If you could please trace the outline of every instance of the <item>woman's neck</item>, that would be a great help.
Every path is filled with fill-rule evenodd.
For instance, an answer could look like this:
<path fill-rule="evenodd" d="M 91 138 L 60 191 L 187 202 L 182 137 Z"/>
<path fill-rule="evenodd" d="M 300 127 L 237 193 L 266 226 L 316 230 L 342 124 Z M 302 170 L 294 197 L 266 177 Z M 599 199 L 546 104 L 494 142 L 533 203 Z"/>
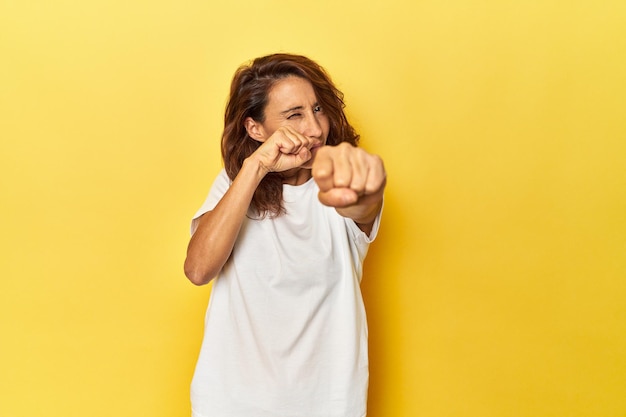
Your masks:
<path fill-rule="evenodd" d="M 289 185 L 296 186 L 301 185 L 305 183 L 311 178 L 312 174 L 310 169 L 302 168 L 298 167 L 300 168 L 296 168 L 282 172 L 282 180 L 283 184 L 287 184 Z"/>

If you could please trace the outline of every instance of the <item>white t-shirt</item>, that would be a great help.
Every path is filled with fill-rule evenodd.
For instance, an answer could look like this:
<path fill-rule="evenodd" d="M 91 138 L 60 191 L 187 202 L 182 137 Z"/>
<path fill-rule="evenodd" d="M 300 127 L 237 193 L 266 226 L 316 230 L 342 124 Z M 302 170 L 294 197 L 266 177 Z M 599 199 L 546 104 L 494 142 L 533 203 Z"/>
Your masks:
<path fill-rule="evenodd" d="M 191 386 L 192 417 L 363 417 L 366 413 L 368 377 L 367 324 L 360 288 L 362 265 L 370 242 L 376 237 L 380 215 L 369 237 L 351 220 L 340 216 L 334 209 L 322 205 L 317 198 L 318 188 L 313 179 L 300 186 L 283 185 L 283 195 L 286 214 L 275 218 L 245 219 L 231 255 L 214 282 L 206 316 L 204 339 Z M 232 183 L 223 169 L 215 181 L 207 199 L 192 221 L 192 234 L 197 226 L 197 218 L 214 207 Z"/>

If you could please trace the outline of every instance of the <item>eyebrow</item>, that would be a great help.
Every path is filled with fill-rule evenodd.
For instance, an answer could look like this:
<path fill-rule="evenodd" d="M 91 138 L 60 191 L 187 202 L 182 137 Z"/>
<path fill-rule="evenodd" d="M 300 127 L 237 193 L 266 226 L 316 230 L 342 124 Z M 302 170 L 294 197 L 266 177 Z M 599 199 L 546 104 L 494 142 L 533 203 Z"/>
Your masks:
<path fill-rule="evenodd" d="M 282 115 L 284 115 L 293 111 L 303 110 L 304 108 L 304 106 L 297 106 L 290 108 L 279 113 Z"/>
<path fill-rule="evenodd" d="M 294 111 L 298 111 L 303 110 L 305 106 L 303 106 L 299 105 L 301 106 L 296 106 L 280 112 L 280 115 L 284 115 Z M 313 107 L 315 107 L 319 106 L 319 103 L 317 102 L 315 103 L 314 103 Z"/>

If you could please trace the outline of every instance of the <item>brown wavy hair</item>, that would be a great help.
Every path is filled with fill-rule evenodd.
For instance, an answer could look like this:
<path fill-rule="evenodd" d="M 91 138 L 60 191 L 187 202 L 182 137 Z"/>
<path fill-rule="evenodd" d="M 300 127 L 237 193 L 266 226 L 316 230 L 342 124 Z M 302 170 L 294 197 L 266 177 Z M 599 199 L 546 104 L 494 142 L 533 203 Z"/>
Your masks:
<path fill-rule="evenodd" d="M 295 76 L 308 80 L 312 85 L 318 101 L 329 120 L 330 127 L 326 145 L 336 145 L 342 142 L 348 142 L 355 146 L 359 143 L 359 136 L 347 120 L 344 109 L 343 93 L 338 90 L 325 70 L 319 65 L 305 56 L 281 53 L 260 57 L 241 67 L 236 71 L 231 84 L 230 93 L 225 113 L 221 148 L 225 169 L 230 179 L 234 180 L 244 162 L 261 144 L 248 135 L 244 122 L 248 116 L 262 124 L 265 120 L 265 110 L 268 100 L 269 92 L 276 82 L 290 76 Z M 281 173 L 268 173 L 261 182 L 254 194 L 251 205 L 257 215 L 264 217 L 268 214 L 273 217 L 284 213 L 282 192 L 283 184 Z"/>

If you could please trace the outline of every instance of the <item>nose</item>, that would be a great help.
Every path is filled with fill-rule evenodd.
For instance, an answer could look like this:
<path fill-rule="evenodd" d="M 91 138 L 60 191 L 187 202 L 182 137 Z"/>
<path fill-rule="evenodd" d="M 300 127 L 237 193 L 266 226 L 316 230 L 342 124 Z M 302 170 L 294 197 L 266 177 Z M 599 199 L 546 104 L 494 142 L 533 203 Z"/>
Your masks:
<path fill-rule="evenodd" d="M 311 114 L 306 118 L 305 123 L 304 129 L 302 134 L 305 136 L 315 138 L 321 138 L 322 134 L 322 127 L 320 123 L 315 114 Z"/>

